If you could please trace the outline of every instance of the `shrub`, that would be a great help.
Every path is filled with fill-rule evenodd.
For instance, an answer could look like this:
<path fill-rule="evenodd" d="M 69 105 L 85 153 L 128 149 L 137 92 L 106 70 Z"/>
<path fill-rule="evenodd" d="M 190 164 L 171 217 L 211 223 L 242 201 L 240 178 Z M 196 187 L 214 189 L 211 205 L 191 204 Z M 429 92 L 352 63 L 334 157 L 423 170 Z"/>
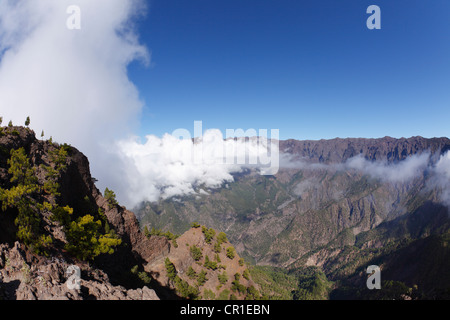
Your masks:
<path fill-rule="evenodd" d="M 203 257 L 202 250 L 195 245 L 190 247 L 190 253 L 192 257 L 195 261 L 198 261 Z"/>
<path fill-rule="evenodd" d="M 203 235 L 204 233 L 206 243 L 211 244 L 212 240 L 214 237 L 216 233 L 216 231 L 214 229 L 210 228 L 209 229 L 204 226 L 202 228 Z"/>
<path fill-rule="evenodd" d="M 176 269 L 174 265 L 170 260 L 168 257 L 165 260 L 165 266 L 167 273 L 169 279 L 173 281 L 174 279 L 175 281 L 176 273 Z"/>
<path fill-rule="evenodd" d="M 217 237 L 217 242 L 220 244 L 228 242 L 228 240 L 226 234 L 224 232 L 220 232 Z"/>
<path fill-rule="evenodd" d="M 220 293 L 218 298 L 216 299 L 219 300 L 228 300 L 230 296 L 230 291 L 227 289 L 224 290 Z"/>
<path fill-rule="evenodd" d="M 33 196 L 39 189 L 34 169 L 31 165 L 23 148 L 15 150 L 13 148 L 10 152 L 11 157 L 6 161 L 9 166 L 8 173 L 12 175 L 10 182 L 16 185 L 8 189 L 4 189 L 0 188 L 0 201 L 2 204 L 2 212 L 9 208 L 16 208 L 18 212 L 14 222 L 17 227 L 17 237 L 28 247 L 37 254 L 46 254 L 48 248 L 52 241 L 52 236 L 41 234 L 41 219 L 39 213 L 39 209 L 45 207 L 37 203 Z"/>
<path fill-rule="evenodd" d="M 207 280 L 206 276 L 206 272 L 204 270 L 200 270 L 202 271 L 198 274 L 197 281 L 198 285 L 200 286 L 204 285 Z"/>
<path fill-rule="evenodd" d="M 86 215 L 74 221 L 72 221 L 66 230 L 66 235 L 68 242 L 65 248 L 81 260 L 92 260 L 97 256 L 103 253 L 113 254 L 114 250 L 113 247 L 121 244 L 121 240 L 110 234 L 101 234 L 100 230 L 101 228 L 101 220 L 94 221 L 94 217 L 90 215 Z"/>
<path fill-rule="evenodd" d="M 230 259 L 234 259 L 234 258 L 236 254 L 234 247 L 228 247 L 227 249 L 226 256 Z"/>
<path fill-rule="evenodd" d="M 244 294 L 246 291 L 246 287 L 244 285 L 240 284 L 239 280 L 234 280 L 232 283 L 231 290 L 234 292 L 239 292 L 240 294 Z"/>
<path fill-rule="evenodd" d="M 204 267 L 206 267 L 207 269 L 216 270 L 217 268 L 217 262 L 211 261 L 210 261 L 208 256 L 206 254 L 205 259 Z"/>
<path fill-rule="evenodd" d="M 245 269 L 243 273 L 242 272 L 243 279 L 244 277 L 247 281 L 248 280 L 250 279 L 250 275 L 248 269 Z"/>
<path fill-rule="evenodd" d="M 192 228 L 199 228 L 201 225 L 197 222 L 192 222 L 191 225 Z"/>
<path fill-rule="evenodd" d="M 106 187 L 104 193 L 105 196 L 104 196 L 108 203 L 108 208 L 110 209 L 117 205 L 118 205 L 118 203 L 116 199 L 116 195 L 115 195 L 114 191 L 111 190 Z"/>
<path fill-rule="evenodd" d="M 217 240 L 216 243 L 215 243 L 213 248 L 215 253 L 219 253 L 223 250 L 222 249 L 221 245 Z"/>
<path fill-rule="evenodd" d="M 224 285 L 228 280 L 228 276 L 225 270 L 223 273 L 218 275 L 218 279 L 220 284 Z"/>
<path fill-rule="evenodd" d="M 191 279 L 193 279 L 197 278 L 197 274 L 193 268 L 192 267 L 191 265 L 188 269 L 187 274 L 186 272 L 187 276 Z"/>
<path fill-rule="evenodd" d="M 206 300 L 215 300 L 216 296 L 215 298 L 215 294 L 212 290 L 208 289 L 205 289 L 203 292 L 203 299 Z"/>

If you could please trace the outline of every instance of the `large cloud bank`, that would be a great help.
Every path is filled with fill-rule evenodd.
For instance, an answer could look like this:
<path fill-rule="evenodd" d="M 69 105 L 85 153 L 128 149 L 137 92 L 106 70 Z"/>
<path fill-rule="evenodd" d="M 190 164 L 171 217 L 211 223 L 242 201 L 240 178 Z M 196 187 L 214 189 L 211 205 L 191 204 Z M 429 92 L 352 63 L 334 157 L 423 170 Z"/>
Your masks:
<path fill-rule="evenodd" d="M 127 66 L 133 61 L 140 61 L 145 65 L 150 61 L 150 55 L 146 47 L 140 44 L 132 25 L 133 18 L 145 11 L 145 1 L 127 0 L 77 0 L 76 4 L 80 9 L 81 29 L 70 30 L 67 26 L 67 21 L 72 16 L 66 9 L 75 2 L 64 0 L 1 0 L 0 6 L 0 114 L 5 121 L 12 120 L 14 124 L 22 125 L 28 115 L 31 119 L 31 126 L 39 136 L 44 129 L 46 138 L 53 137 L 54 141 L 71 143 L 89 157 L 93 174 L 105 185 L 117 185 L 120 180 L 113 172 L 117 172 L 117 161 L 108 152 L 112 143 L 117 139 L 129 134 L 139 123 L 139 116 L 144 104 L 140 99 L 138 91 L 127 75 Z"/>
<path fill-rule="evenodd" d="M 143 200 L 152 201 L 177 195 L 187 195 L 205 191 L 200 187 L 214 188 L 219 187 L 225 182 L 234 181 L 232 173 L 240 172 L 246 168 L 254 168 L 261 174 L 275 174 L 278 170 L 278 141 L 274 141 L 261 137 L 257 139 L 224 139 L 222 132 L 216 129 L 209 129 L 194 141 L 190 139 L 179 139 L 176 135 L 166 134 L 161 138 L 149 135 L 142 144 L 137 137 L 119 141 L 117 145 L 118 154 L 127 170 L 126 177 L 128 189 L 126 193 L 128 199 L 135 204 Z"/>

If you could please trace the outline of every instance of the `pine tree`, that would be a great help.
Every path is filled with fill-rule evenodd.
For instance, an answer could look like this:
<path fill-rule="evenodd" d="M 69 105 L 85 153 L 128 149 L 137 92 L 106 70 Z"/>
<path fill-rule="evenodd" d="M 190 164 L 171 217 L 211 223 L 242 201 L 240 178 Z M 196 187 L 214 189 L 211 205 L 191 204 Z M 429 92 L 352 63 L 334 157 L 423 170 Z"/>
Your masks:
<path fill-rule="evenodd" d="M 10 120 L 8 124 L 8 127 L 12 127 L 13 125 L 12 120 Z"/>
<path fill-rule="evenodd" d="M 150 237 L 150 233 L 147 226 L 145 226 L 144 229 L 144 234 L 148 239 Z"/>
<path fill-rule="evenodd" d="M 207 280 L 206 276 L 206 272 L 204 270 L 200 270 L 202 271 L 198 274 L 197 283 L 200 286 L 204 285 L 204 284 Z"/>
<path fill-rule="evenodd" d="M 25 126 L 28 127 L 30 124 L 30 118 L 28 115 L 25 122 Z"/>
<path fill-rule="evenodd" d="M 175 281 L 176 273 L 176 269 L 174 265 L 169 259 L 168 256 L 165 260 L 165 265 L 167 273 L 168 278 L 173 281 L 174 279 Z"/>
<path fill-rule="evenodd" d="M 114 191 L 111 190 L 107 188 L 105 188 L 104 195 L 105 199 L 107 200 L 109 209 L 113 208 L 114 206 L 118 205 L 118 203 L 116 199 L 116 195 L 115 195 Z"/>
<path fill-rule="evenodd" d="M 229 259 L 233 259 L 234 258 L 236 253 L 235 254 L 235 249 L 232 247 L 228 247 L 226 251 L 226 255 Z"/>

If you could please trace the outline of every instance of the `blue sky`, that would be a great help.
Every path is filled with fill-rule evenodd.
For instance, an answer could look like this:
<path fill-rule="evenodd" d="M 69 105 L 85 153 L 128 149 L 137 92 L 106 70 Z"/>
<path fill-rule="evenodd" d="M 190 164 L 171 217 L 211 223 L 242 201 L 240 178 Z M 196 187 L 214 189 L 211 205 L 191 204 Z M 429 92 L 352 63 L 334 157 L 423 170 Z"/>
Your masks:
<path fill-rule="evenodd" d="M 341 137 L 406 137 L 420 135 L 427 137 L 449 136 L 450 100 L 450 0 L 388 0 L 309 0 L 233 0 L 223 1 L 201 0 L 150 0 L 148 14 L 137 22 L 141 42 L 152 52 L 151 64 L 146 67 L 134 61 L 129 67 L 129 76 L 138 88 L 145 107 L 141 120 L 140 135 L 169 133 L 178 128 L 185 128 L 193 132 L 193 121 L 202 120 L 204 128 L 218 128 L 224 133 L 226 128 L 280 129 L 280 139 L 315 139 Z M 381 7 L 381 30 L 370 30 L 366 28 L 367 8 L 371 3 Z"/>

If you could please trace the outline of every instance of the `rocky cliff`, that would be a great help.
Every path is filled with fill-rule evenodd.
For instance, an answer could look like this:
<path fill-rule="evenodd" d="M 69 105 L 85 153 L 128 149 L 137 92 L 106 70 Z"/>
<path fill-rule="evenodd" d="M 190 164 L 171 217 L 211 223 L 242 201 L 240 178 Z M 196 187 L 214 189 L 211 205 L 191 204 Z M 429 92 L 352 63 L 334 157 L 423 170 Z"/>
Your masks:
<path fill-rule="evenodd" d="M 395 139 L 397 138 L 387 137 L 375 139 L 359 138 L 348 138 L 344 139 L 340 138 L 325 140 L 291 140 L 280 141 L 280 151 L 286 153 L 296 156 L 298 158 L 308 160 L 314 163 L 342 163 L 351 158 L 361 154 L 367 159 L 372 161 L 379 160 L 390 162 L 397 162 L 405 159 L 409 156 L 425 152 L 436 153 L 444 153 L 450 149 L 450 139 L 444 137 L 440 138 L 433 138 L 429 139 L 418 136 L 416 137 Z"/>
<path fill-rule="evenodd" d="M 22 243 L 18 237 L 18 216 L 21 212 L 19 207 L 5 205 L 0 215 L 0 299 L 160 299 L 153 288 L 151 289 L 130 272 L 131 267 L 150 262 L 169 252 L 170 245 L 164 237 L 146 237 L 141 233 L 138 222 L 133 213 L 116 204 L 111 205 L 96 187 L 90 174 L 88 159 L 74 147 L 65 146 L 68 153 L 63 162 L 63 167 L 56 179 L 58 189 L 55 193 L 47 192 L 51 168 L 55 168 L 55 150 L 61 150 L 61 146 L 55 143 L 37 140 L 33 131 L 22 127 L 2 127 L 0 134 L 0 185 L 3 190 L 16 190 L 11 178 L 10 161 L 12 150 L 23 148 L 33 174 L 38 191 L 27 195 L 30 207 L 34 212 L 27 212 L 39 220 L 35 231 L 51 239 L 50 244 L 46 244 L 45 250 L 38 253 L 31 247 Z M 108 254 L 101 254 L 89 263 L 80 259 L 67 251 L 67 237 L 61 224 L 53 219 L 55 210 L 67 206 L 73 209 L 71 220 L 75 221 L 87 213 L 102 212 L 107 219 L 103 224 L 114 231 L 115 237 L 120 239 L 121 243 Z M 81 290 L 68 289 L 66 283 L 68 276 L 66 272 L 69 265 L 75 265 L 81 268 Z M 50 210 L 42 209 L 44 203 L 53 205 Z M 164 288 L 156 286 L 161 295 L 165 294 Z M 23 194 L 16 202 L 26 198 Z"/>

